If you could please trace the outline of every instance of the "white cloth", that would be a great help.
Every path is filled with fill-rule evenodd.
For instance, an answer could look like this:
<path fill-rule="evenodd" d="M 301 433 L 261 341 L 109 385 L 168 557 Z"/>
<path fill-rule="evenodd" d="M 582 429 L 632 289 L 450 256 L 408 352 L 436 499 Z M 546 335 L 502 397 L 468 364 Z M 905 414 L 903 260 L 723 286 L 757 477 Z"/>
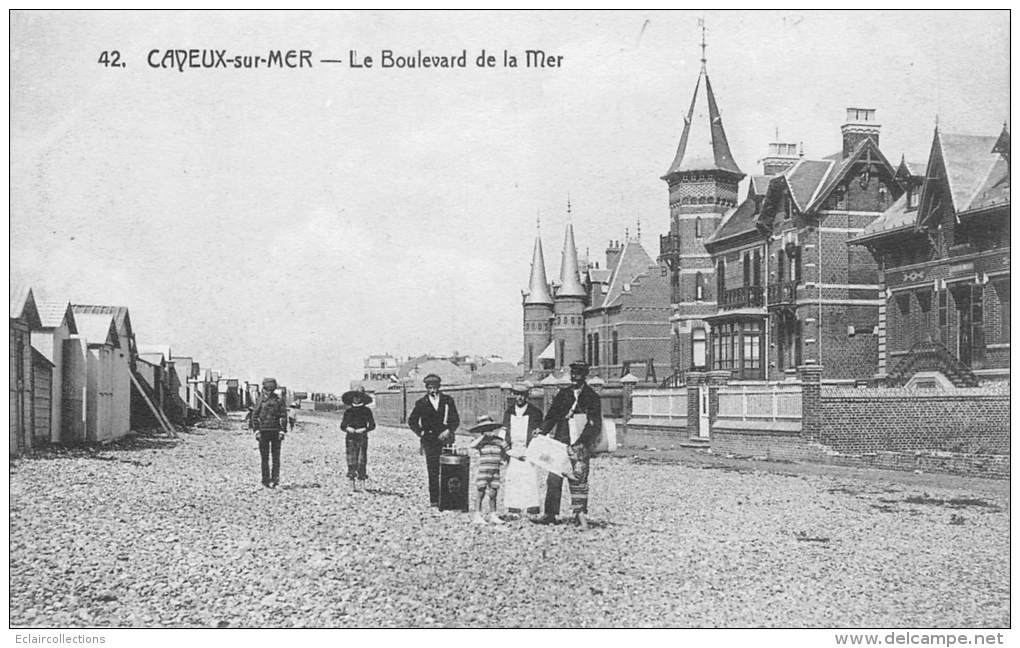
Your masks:
<path fill-rule="evenodd" d="M 574 413 L 568 422 L 570 445 L 575 444 L 587 425 L 587 416 L 582 413 Z"/>
<path fill-rule="evenodd" d="M 537 479 L 538 475 L 534 467 L 521 458 L 512 458 L 507 468 L 505 479 L 505 505 L 507 509 L 518 510 L 523 512 L 536 511 L 539 506 L 539 496 Z M 509 419 L 511 423 L 509 433 L 513 454 L 517 457 L 524 457 L 527 441 L 527 437 L 529 420 L 527 416 L 512 415 Z"/>
<path fill-rule="evenodd" d="M 573 468 L 567 453 L 567 445 L 557 441 L 547 436 L 539 435 L 534 438 L 527 449 L 525 458 L 528 462 L 545 471 L 573 478 Z"/>
<path fill-rule="evenodd" d="M 535 467 L 522 459 L 511 459 L 506 471 L 505 496 L 505 505 L 507 509 L 512 509 L 524 512 L 536 512 L 540 505 L 538 484 L 537 480 L 538 474 Z"/>

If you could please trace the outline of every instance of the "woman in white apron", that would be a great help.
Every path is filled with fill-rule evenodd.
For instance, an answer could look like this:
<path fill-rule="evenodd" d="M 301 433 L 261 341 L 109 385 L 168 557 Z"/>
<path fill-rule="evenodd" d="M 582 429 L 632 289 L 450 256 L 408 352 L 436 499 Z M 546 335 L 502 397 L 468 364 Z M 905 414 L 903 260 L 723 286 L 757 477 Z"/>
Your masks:
<path fill-rule="evenodd" d="M 509 514 L 519 518 L 525 515 L 536 515 L 540 509 L 537 469 L 523 459 L 527 447 L 543 419 L 542 410 L 527 401 L 531 385 L 524 383 L 515 383 L 511 389 L 513 400 L 504 414 L 503 425 L 506 431 L 509 448 L 508 452 L 511 457 L 506 471 L 504 490 L 504 504 Z"/>

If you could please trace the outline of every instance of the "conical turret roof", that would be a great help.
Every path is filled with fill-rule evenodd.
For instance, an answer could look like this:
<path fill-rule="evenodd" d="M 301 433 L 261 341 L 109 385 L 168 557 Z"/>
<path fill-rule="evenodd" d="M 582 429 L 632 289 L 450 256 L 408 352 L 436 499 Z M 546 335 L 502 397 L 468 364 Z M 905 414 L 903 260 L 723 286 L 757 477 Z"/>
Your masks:
<path fill-rule="evenodd" d="M 676 155 L 669 169 L 663 177 L 664 180 L 677 173 L 693 171 L 724 171 L 744 177 L 744 173 L 739 169 L 732 156 L 707 71 L 703 66 L 701 70 L 689 108 L 684 118 L 684 125 Z"/>
<path fill-rule="evenodd" d="M 544 257 L 540 237 L 536 236 L 530 275 L 528 293 L 524 300 L 524 304 L 553 304 L 554 302 L 550 292 L 544 265 Z"/>
<path fill-rule="evenodd" d="M 577 255 L 572 224 L 568 223 L 566 229 L 565 238 L 561 262 L 560 285 L 556 297 L 579 297 L 584 298 L 587 294 L 580 281 Z"/>

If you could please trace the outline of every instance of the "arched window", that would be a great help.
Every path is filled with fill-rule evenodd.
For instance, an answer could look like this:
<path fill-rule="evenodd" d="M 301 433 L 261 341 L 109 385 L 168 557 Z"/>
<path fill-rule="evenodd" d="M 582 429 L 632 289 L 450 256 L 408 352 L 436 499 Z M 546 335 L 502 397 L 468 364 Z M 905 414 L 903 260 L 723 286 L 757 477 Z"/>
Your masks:
<path fill-rule="evenodd" d="M 697 272 L 695 276 L 695 301 L 704 301 L 704 288 L 703 275 L 701 272 Z"/>
<path fill-rule="evenodd" d="M 716 299 L 721 301 L 726 288 L 725 283 L 725 261 L 721 258 L 717 263 L 716 276 L 717 290 Z"/>
<path fill-rule="evenodd" d="M 761 286 L 761 255 L 760 250 L 756 249 L 755 248 L 753 258 L 753 264 L 752 268 L 753 272 L 753 286 Z"/>
<path fill-rule="evenodd" d="M 780 250 L 777 254 L 777 283 L 782 283 L 785 279 L 785 274 L 786 256 L 783 250 Z"/>
<path fill-rule="evenodd" d="M 619 363 L 618 346 L 618 330 L 613 330 L 611 334 L 611 364 L 615 365 Z"/>
<path fill-rule="evenodd" d="M 747 252 L 745 252 L 742 259 L 743 284 L 745 287 L 750 285 L 751 279 L 750 254 Z"/>
<path fill-rule="evenodd" d="M 695 234 L 696 238 L 702 238 L 702 224 L 700 216 L 695 218 Z"/>

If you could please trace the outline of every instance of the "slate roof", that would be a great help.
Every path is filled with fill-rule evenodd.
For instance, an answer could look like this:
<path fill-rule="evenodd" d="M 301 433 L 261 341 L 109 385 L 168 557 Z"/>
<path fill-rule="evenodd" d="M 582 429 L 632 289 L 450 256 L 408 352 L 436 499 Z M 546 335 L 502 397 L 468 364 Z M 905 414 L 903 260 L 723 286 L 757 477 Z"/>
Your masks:
<path fill-rule="evenodd" d="M 115 345 L 120 345 L 115 320 L 111 314 L 95 313 L 76 313 L 75 317 L 79 335 L 83 336 L 89 345 L 111 343 Z"/>
<path fill-rule="evenodd" d="M 43 299 L 37 301 L 36 304 L 40 318 L 42 328 L 56 328 L 60 326 L 64 320 L 65 315 L 67 315 L 69 327 L 71 333 L 77 333 L 77 329 L 73 312 L 68 301 L 52 300 Z"/>
<path fill-rule="evenodd" d="M 545 270 L 545 265 L 543 252 L 540 237 L 536 237 L 533 253 L 528 292 L 524 300 L 524 304 L 553 304 L 553 298 L 550 292 Z"/>
<path fill-rule="evenodd" d="M 563 250 L 561 256 L 561 266 L 559 286 L 555 294 L 555 298 L 568 297 L 586 297 L 586 292 L 580 281 L 580 272 L 578 266 L 577 254 L 572 224 L 568 223 L 566 229 Z"/>
<path fill-rule="evenodd" d="M 10 309 L 10 319 L 15 319 L 24 318 L 30 329 L 39 328 L 41 324 L 33 293 L 29 285 L 9 285 Z"/>
<path fill-rule="evenodd" d="M 992 152 L 1000 138 L 996 136 L 979 136 L 939 132 L 936 137 L 942 153 L 942 157 L 954 207 L 958 213 L 1009 203 L 1009 175 L 1008 166 L 1000 154 Z"/>
<path fill-rule="evenodd" d="M 907 198 L 905 192 L 881 215 L 865 227 L 857 236 L 853 238 L 852 242 L 861 241 L 899 230 L 907 231 L 912 230 L 917 216 L 916 202 L 914 208 L 906 210 Z"/>
<path fill-rule="evenodd" d="M 725 215 L 721 224 L 711 236 L 704 243 L 708 245 L 741 234 L 756 230 L 757 203 L 755 199 L 749 197 L 736 207 L 732 209 Z"/>
<path fill-rule="evenodd" d="M 137 350 L 139 355 L 152 355 L 157 354 L 163 356 L 164 361 L 168 361 L 172 359 L 172 355 L 171 346 L 164 344 L 137 344 Z"/>
<path fill-rule="evenodd" d="M 624 292 L 624 284 L 631 284 L 637 277 L 649 274 L 649 268 L 657 265 L 639 241 L 631 239 L 625 243 L 616 266 L 605 297 L 601 304 L 591 304 L 605 308 L 616 304 Z"/>
<path fill-rule="evenodd" d="M 73 310 L 75 314 L 109 314 L 113 316 L 115 320 L 118 332 L 122 334 L 132 335 L 129 312 L 127 306 L 114 306 L 73 304 Z"/>
<path fill-rule="evenodd" d="M 165 357 L 160 353 L 144 353 L 140 352 L 137 357 L 154 366 L 162 366 L 165 361 Z"/>
<path fill-rule="evenodd" d="M 491 362 L 479 368 L 475 372 L 476 376 L 518 374 L 518 367 L 512 363 L 504 361 Z"/>
<path fill-rule="evenodd" d="M 1009 167 L 1001 157 L 992 168 L 983 185 L 978 189 L 966 211 L 973 211 L 1010 203 L 1010 188 Z"/>
<path fill-rule="evenodd" d="M 819 160 L 801 159 L 795 166 L 783 175 L 794 199 L 795 204 L 800 211 L 806 211 L 819 186 L 827 178 L 837 162 L 830 160 Z"/>
<path fill-rule="evenodd" d="M 684 117 L 684 125 L 675 157 L 663 179 L 677 173 L 688 171 L 699 171 L 722 170 L 742 176 L 744 175 L 733 159 L 708 75 L 703 67 L 697 81 L 690 105 Z M 704 79 L 704 91 L 700 90 Z"/>
<path fill-rule="evenodd" d="M 954 207 L 958 212 L 966 210 L 969 206 L 974 193 L 987 177 L 992 165 L 1001 157 L 991 152 L 997 139 L 993 136 L 976 136 L 939 132 L 937 136 L 953 201 Z"/>

